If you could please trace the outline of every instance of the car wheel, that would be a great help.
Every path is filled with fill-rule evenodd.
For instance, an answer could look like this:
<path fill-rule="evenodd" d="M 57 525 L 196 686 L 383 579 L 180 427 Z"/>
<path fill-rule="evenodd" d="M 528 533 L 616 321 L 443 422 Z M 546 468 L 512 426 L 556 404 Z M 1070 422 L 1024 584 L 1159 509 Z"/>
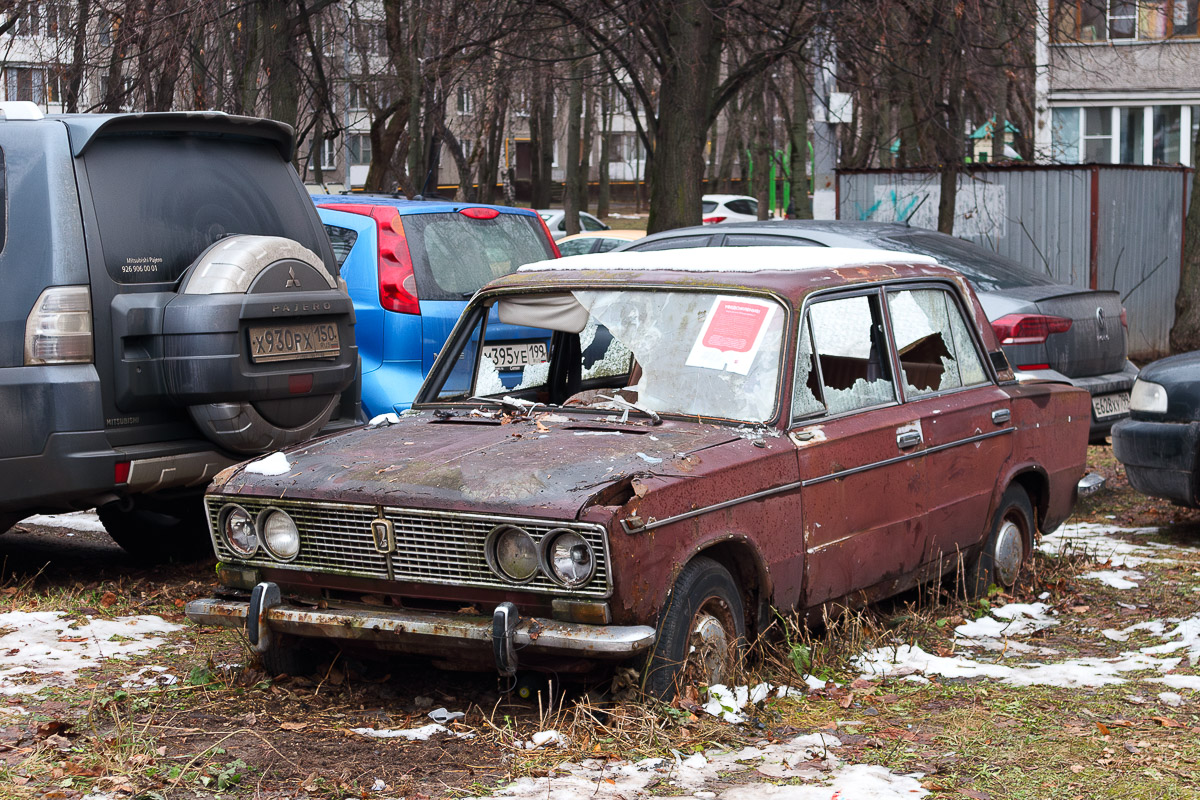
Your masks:
<path fill-rule="evenodd" d="M 110 503 L 97 509 L 97 513 L 109 536 L 127 552 L 136 558 L 149 562 L 159 562 L 168 560 L 193 561 L 213 557 L 214 551 L 208 528 L 201 494 L 191 494 L 184 496 L 174 495 L 163 499 L 152 495 L 137 495 L 122 501 Z"/>
<path fill-rule="evenodd" d="M 736 583 L 727 569 L 709 557 L 698 557 L 687 564 L 678 577 L 660 621 L 658 639 L 648 664 L 645 684 L 647 692 L 668 701 L 684 686 L 695 683 L 711 685 L 730 681 L 745 641 L 745 619 L 743 602 Z"/>
<path fill-rule="evenodd" d="M 262 651 L 255 651 L 264 672 L 273 677 L 288 676 L 294 677 L 307 675 L 312 672 L 317 662 L 314 651 L 310 649 L 302 638 L 291 635 L 272 632 L 271 644 Z"/>
<path fill-rule="evenodd" d="M 237 235 L 221 240 L 206 250 L 186 272 L 179 290 L 180 296 L 245 294 L 250 298 L 263 278 L 275 272 L 285 277 L 281 284 L 293 284 L 319 291 L 336 290 L 337 284 L 317 255 L 293 240 L 280 237 Z M 339 395 L 308 395 L 261 401 L 246 400 L 190 405 L 188 411 L 194 422 L 206 437 L 225 450 L 248 456 L 282 448 L 311 438 L 328 422 L 337 406 Z M 308 294 L 298 292 L 297 299 L 302 301 Z"/>
<path fill-rule="evenodd" d="M 985 596 L 993 583 L 1009 590 L 1016 584 L 1026 557 L 1028 543 L 1032 542 L 1035 525 L 1035 517 L 1027 494 L 1019 485 L 1011 485 L 1005 492 L 994 517 L 991 530 L 983 548 L 968 566 L 965 576 L 965 589 L 969 599 L 975 599 Z"/>

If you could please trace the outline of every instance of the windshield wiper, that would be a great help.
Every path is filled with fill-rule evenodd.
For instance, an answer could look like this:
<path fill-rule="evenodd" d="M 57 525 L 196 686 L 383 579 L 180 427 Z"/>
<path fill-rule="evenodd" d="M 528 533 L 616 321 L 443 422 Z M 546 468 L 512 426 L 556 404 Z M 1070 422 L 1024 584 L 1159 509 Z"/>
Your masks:
<path fill-rule="evenodd" d="M 630 410 L 636 410 L 646 415 L 650 418 L 652 426 L 657 426 L 662 424 L 662 420 L 656 412 L 638 404 L 630 402 L 620 397 L 614 396 L 611 397 L 597 394 L 596 398 L 607 400 L 612 402 L 624 409 L 624 413 L 620 421 L 623 424 L 628 421 L 628 415 Z"/>

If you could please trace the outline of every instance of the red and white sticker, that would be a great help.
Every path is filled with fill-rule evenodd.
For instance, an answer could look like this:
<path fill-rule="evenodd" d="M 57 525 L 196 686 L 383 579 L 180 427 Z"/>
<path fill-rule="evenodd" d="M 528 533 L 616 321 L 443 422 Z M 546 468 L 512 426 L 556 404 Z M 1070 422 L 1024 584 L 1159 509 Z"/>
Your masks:
<path fill-rule="evenodd" d="M 718 296 L 713 302 L 685 365 L 722 370 L 747 375 L 777 309 L 777 305 L 769 301 L 742 297 Z"/>

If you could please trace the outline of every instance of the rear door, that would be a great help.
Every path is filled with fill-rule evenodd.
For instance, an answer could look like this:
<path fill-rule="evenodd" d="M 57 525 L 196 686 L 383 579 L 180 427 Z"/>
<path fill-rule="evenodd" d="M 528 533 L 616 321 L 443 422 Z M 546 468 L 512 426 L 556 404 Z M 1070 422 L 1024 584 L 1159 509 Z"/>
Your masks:
<path fill-rule="evenodd" d="M 900 287 L 887 292 L 887 307 L 898 360 L 898 371 L 907 407 L 919 423 L 923 450 L 927 536 L 923 562 L 937 565 L 942 573 L 954 568 L 969 548 L 980 543 L 989 525 L 989 513 L 997 478 L 1012 449 L 1010 397 L 988 375 L 980 345 L 956 292 L 945 284 Z"/>

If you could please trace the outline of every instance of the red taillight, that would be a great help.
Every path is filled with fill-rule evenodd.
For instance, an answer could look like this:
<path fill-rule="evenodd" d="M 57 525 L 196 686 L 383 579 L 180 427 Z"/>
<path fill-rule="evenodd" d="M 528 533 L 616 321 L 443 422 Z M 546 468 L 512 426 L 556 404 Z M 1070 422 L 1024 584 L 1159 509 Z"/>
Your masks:
<path fill-rule="evenodd" d="M 296 374 L 288 376 L 288 386 L 290 394 L 306 394 L 311 392 L 314 382 L 314 377 L 311 372 L 306 374 Z"/>
<path fill-rule="evenodd" d="M 1121 307 L 1120 320 L 1123 327 L 1128 328 L 1127 313 L 1125 307 Z"/>
<path fill-rule="evenodd" d="M 550 244 L 553 253 L 552 258 L 561 258 L 561 253 L 544 219 L 539 215 L 535 215 L 542 228 L 547 240 Z"/>
<path fill-rule="evenodd" d="M 117 462 L 114 467 L 114 484 L 124 484 L 128 483 L 131 464 L 130 462 Z"/>
<path fill-rule="evenodd" d="M 1034 344 L 1044 343 L 1050 334 L 1067 332 L 1072 326 L 1072 319 L 1042 315 L 1014 314 L 1005 316 L 991 322 L 993 330 L 1002 345 Z"/>
<path fill-rule="evenodd" d="M 471 207 L 462 209 L 458 213 L 473 219 L 484 220 L 489 220 L 498 217 L 500 212 L 496 209 L 483 207 Z"/>
<path fill-rule="evenodd" d="M 1024 371 L 1045 370 L 1049 370 L 1050 368 L 1049 364 L 1028 364 L 1024 365 L 1019 365 L 1016 369 Z"/>
<path fill-rule="evenodd" d="M 702 220 L 702 224 L 716 224 L 725 221 L 726 217 L 724 216 L 712 216 L 708 217 L 704 217 Z"/>
<path fill-rule="evenodd" d="M 419 301 L 413 267 L 401 219 L 396 209 L 388 206 L 376 206 L 365 204 L 321 204 L 322 208 L 369 216 L 377 222 L 378 240 L 378 269 L 380 302 L 384 309 L 400 313 L 420 314 Z"/>

